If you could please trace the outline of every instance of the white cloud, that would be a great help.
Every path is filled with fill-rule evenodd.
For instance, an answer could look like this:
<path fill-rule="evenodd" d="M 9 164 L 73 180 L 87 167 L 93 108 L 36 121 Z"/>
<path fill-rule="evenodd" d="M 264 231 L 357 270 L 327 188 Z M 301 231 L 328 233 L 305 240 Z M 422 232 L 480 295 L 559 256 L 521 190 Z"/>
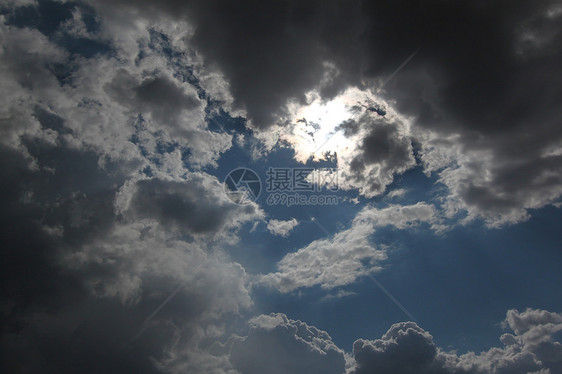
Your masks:
<path fill-rule="evenodd" d="M 271 219 L 268 221 L 267 228 L 272 234 L 277 236 L 288 237 L 290 233 L 299 223 L 294 217 L 289 220 L 285 221 L 281 220 Z"/>
<path fill-rule="evenodd" d="M 433 225 L 437 224 L 439 221 L 438 213 L 434 205 L 421 202 L 411 205 L 390 205 L 382 209 L 372 208 L 367 208 L 360 211 L 353 221 L 355 223 L 364 222 L 369 223 L 377 227 L 392 226 L 398 229 L 403 229 L 419 225 L 421 223 L 427 223 Z"/>
<path fill-rule="evenodd" d="M 258 282 L 278 289 L 281 292 L 289 292 L 302 287 L 309 287 L 317 285 L 327 289 L 346 285 L 354 282 L 359 277 L 380 269 L 380 263 L 387 258 L 385 248 L 377 248 L 369 241 L 369 236 L 375 233 L 376 227 L 393 226 L 399 229 L 403 229 L 425 223 L 432 224 L 435 228 L 439 228 L 437 214 L 434 206 L 423 203 L 419 203 L 409 206 L 401 206 L 395 205 L 382 209 L 368 207 L 359 212 L 353 221 L 350 228 L 336 233 L 332 238 L 316 240 L 295 252 L 288 254 L 279 261 L 277 265 L 278 272 L 263 275 Z"/>
<path fill-rule="evenodd" d="M 198 98 L 194 88 L 177 80 L 172 69 L 162 69 L 168 65 L 164 57 L 146 47 L 136 52 L 147 55 L 138 65 L 131 61 L 121 61 L 100 59 L 96 61 L 90 61 L 76 74 L 77 92 L 70 91 L 69 95 L 82 97 L 82 105 L 65 108 L 66 115 L 61 114 L 69 119 L 69 124 L 84 139 L 93 143 L 114 158 L 122 157 L 122 148 L 133 139 L 138 147 L 142 149 L 148 159 L 158 160 L 166 154 L 165 149 L 187 148 L 189 152 L 186 158 L 194 167 L 214 165 L 221 153 L 229 149 L 232 143 L 231 136 L 223 133 L 213 133 L 206 129 L 204 107 L 204 102 Z M 156 170 L 161 165 L 154 161 L 151 166 Z M 84 123 L 92 123 L 97 125 L 85 127 Z M 99 111 L 100 103 L 104 109 L 103 113 Z"/>
<path fill-rule="evenodd" d="M 342 289 L 338 289 L 335 293 L 329 294 L 326 295 L 321 298 L 321 301 L 327 301 L 341 298 L 350 296 L 354 296 L 358 294 L 352 291 L 347 291 Z"/>
<path fill-rule="evenodd" d="M 390 191 L 387 195 L 386 193 L 386 197 L 392 199 L 392 198 L 401 197 L 405 195 L 408 191 L 409 190 L 403 189 L 397 189 Z"/>
<path fill-rule="evenodd" d="M 91 58 L 69 59 L 69 52 L 51 42 L 38 30 L 2 25 L 2 40 L 3 50 L 0 60 L 3 78 L 1 87 L 4 103 L 0 112 L 2 143 L 18 146 L 19 138 L 24 135 L 46 136 L 37 119 L 36 110 L 41 109 L 60 117 L 62 123 L 56 131 L 60 132 L 61 139 L 77 148 L 86 147 L 95 149 L 100 155 L 100 163 L 107 159 L 114 163 L 120 160 L 140 168 L 150 164 L 151 169 L 168 171 L 169 152 L 183 151 L 181 162 L 189 162 L 192 168 L 215 166 L 218 157 L 232 146 L 232 138 L 230 134 L 208 131 L 205 119 L 205 100 L 198 97 L 198 91 L 183 77 L 181 69 L 190 64 L 202 64 L 175 37 L 185 32 L 181 27 L 175 28 L 166 23 L 166 29 L 179 34 L 163 36 L 164 42 L 157 40 L 158 31 L 150 35 L 148 22 L 122 22 L 130 17 L 119 17 L 119 20 L 104 17 L 97 40 L 113 47 L 112 54 L 99 54 Z M 93 38 L 94 35 L 85 34 L 81 11 L 75 8 L 71 19 L 61 26 L 61 30 L 75 37 Z M 57 81 L 53 68 L 57 64 L 65 64 L 71 71 L 67 83 Z M 182 62 L 168 61 L 172 57 L 162 52 L 166 48 L 179 48 L 175 52 Z M 186 172 L 185 165 L 174 166 L 176 176 Z M 161 45 L 169 41 L 170 45 Z"/>
<path fill-rule="evenodd" d="M 281 292 L 289 292 L 302 287 L 309 287 L 320 284 L 323 288 L 331 288 L 346 285 L 354 282 L 359 276 L 364 275 L 378 268 L 378 263 L 386 258 L 385 251 L 374 248 L 367 238 L 375 231 L 372 225 L 361 223 L 352 225 L 349 229 L 339 232 L 330 239 L 316 240 L 295 252 L 285 255 L 277 264 L 278 271 L 263 276 L 258 282 L 277 288 Z"/>

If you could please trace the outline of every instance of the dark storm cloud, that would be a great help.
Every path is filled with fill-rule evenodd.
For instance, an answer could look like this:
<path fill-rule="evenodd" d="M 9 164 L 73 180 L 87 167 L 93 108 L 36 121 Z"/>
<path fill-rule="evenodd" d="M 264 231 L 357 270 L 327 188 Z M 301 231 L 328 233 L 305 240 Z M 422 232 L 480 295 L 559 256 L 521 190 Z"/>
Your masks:
<path fill-rule="evenodd" d="M 133 3 L 144 10 L 159 9 L 174 17 L 184 17 L 197 27 L 190 42 L 202 54 L 207 64 L 218 68 L 226 75 L 236 106 L 246 109 L 248 116 L 256 127 L 267 127 L 273 124 L 285 106 L 287 99 L 292 98 L 303 101 L 306 92 L 318 86 L 328 70 L 326 63 L 337 64 L 345 60 L 346 69 L 337 77 L 329 78 L 321 91 L 327 95 L 334 95 L 349 82 L 358 83 L 359 62 L 354 58 L 359 51 L 355 43 L 362 32 L 361 10 L 358 2 L 318 1 L 314 2 L 282 1 L 263 2 L 259 1 L 247 1 L 239 2 L 217 1 L 195 2 L 165 1 L 159 2 L 143 1 Z"/>
<path fill-rule="evenodd" d="M 18 373 L 29 372 L 58 373 L 69 373 L 79 371 L 85 373 L 120 373 L 124 372 L 153 373 L 162 372 L 154 366 L 153 360 L 163 357 L 164 352 L 163 348 L 176 331 L 172 326 L 160 325 L 157 333 L 150 331 L 135 342 L 130 340 L 136 334 L 145 314 L 151 312 L 137 307 L 126 307 L 117 302 L 85 298 L 85 293 L 73 292 L 63 303 L 59 303 L 47 313 L 19 312 L 26 322 L 19 322 L 19 326 L 10 328 L 4 330 L 2 367 L 4 372 Z"/>
<path fill-rule="evenodd" d="M 202 3 L 187 10 L 197 27 L 193 40 L 194 44 L 212 64 L 216 64 L 225 73 L 236 101 L 247 109 L 249 117 L 260 127 L 271 125 L 289 97 L 303 100 L 305 92 L 316 87 L 326 71 L 325 62 L 337 62 L 353 52 L 352 47 L 348 42 L 359 37 L 361 30 L 360 10 L 357 2 L 257 2 L 234 3 L 220 2 Z M 326 93 L 336 94 L 333 88 L 341 84 L 341 77 L 326 86 Z M 342 74 L 355 82 L 358 77 L 354 77 L 348 66 Z"/>
<path fill-rule="evenodd" d="M 365 3 L 366 16 L 371 20 L 365 35 L 368 67 L 364 75 L 376 78 L 393 70 L 392 61 L 421 45 L 421 50 L 410 63 L 385 86 L 385 96 L 396 101 L 397 108 L 403 113 L 414 116 L 415 131 L 432 130 L 437 138 L 455 134 L 459 135 L 451 145 L 456 157 L 468 157 L 466 161 L 459 163 L 459 174 L 443 173 L 441 181 L 448 186 L 461 209 L 467 208 L 472 216 L 482 215 L 490 224 L 519 221 L 526 216 L 525 208 L 536 208 L 553 201 L 560 193 L 562 172 L 559 154 L 551 151 L 559 150 L 562 139 L 562 106 L 556 104 L 562 100 L 562 54 L 558 46 L 562 43 L 562 29 L 560 25 L 559 1 L 465 2 L 434 1 L 419 3 L 407 1 Z M 429 148 L 444 146 L 428 140 L 422 143 L 422 159 L 431 160 Z"/>
<path fill-rule="evenodd" d="M 369 29 L 365 35 L 370 53 L 367 74 L 376 76 L 393 68 L 389 64 L 393 57 L 404 56 L 417 46 L 422 46 L 421 51 L 402 73 L 397 75 L 387 86 L 390 95 L 398 99 L 397 104 L 402 111 L 417 115 L 424 113 L 417 122 L 430 127 L 447 127 L 459 125 L 474 130 L 493 133 L 499 131 L 516 128 L 523 122 L 539 115 L 548 107 L 549 111 L 556 110 L 553 100 L 561 94 L 559 86 L 553 83 L 562 79 L 556 63 L 561 57 L 558 46 L 561 36 L 560 29 L 555 18 L 549 19 L 546 12 L 559 2 L 554 1 L 467 2 L 432 1 L 421 3 L 410 1 L 400 1 L 392 3 L 376 2 L 365 3 L 365 9 L 371 20 Z M 532 39 L 523 41 L 528 33 L 537 33 L 538 38 L 546 38 L 541 45 L 535 45 Z"/>
<path fill-rule="evenodd" d="M 0 264 L 0 275 L 3 295 L 2 306 L 4 310 L 3 327 L 8 326 L 11 317 L 10 304 L 14 303 L 16 312 L 19 306 L 26 306 L 38 299 L 48 302 L 53 286 L 53 279 L 58 271 L 52 266 L 53 247 L 55 243 L 45 231 L 33 221 L 39 219 L 46 213 L 42 208 L 27 204 L 23 204 L 25 185 L 30 183 L 31 177 L 28 162 L 17 152 L 1 147 L 0 154 L 3 162 L 0 171 L 0 175 L 3 181 L 10 181 L 10 183 L 2 183 L 0 189 L 0 207 L 2 211 L 0 229 L 2 241 L 2 260 Z"/>
<path fill-rule="evenodd" d="M 556 19 L 543 16 L 557 1 L 450 2 L 439 0 L 427 1 L 315 2 L 277 1 L 265 3 L 256 1 L 228 2 L 224 1 L 186 2 L 172 1 L 156 2 L 142 1 L 140 7 L 163 10 L 176 17 L 184 16 L 196 26 L 195 33 L 191 41 L 210 63 L 218 66 L 230 81 L 235 99 L 247 108 L 250 116 L 261 126 L 269 125 L 273 115 L 283 106 L 288 98 L 301 98 L 304 92 L 316 86 L 321 79 L 325 62 L 333 63 L 341 73 L 340 79 L 349 84 L 356 84 L 363 78 L 379 78 L 389 75 L 417 48 L 422 47 L 420 54 L 407 66 L 405 74 L 398 74 L 387 87 L 390 96 L 400 98 L 398 105 L 401 110 L 418 115 L 429 109 L 424 118 L 433 119 L 422 123 L 437 127 L 440 110 L 455 117 L 463 126 L 484 131 L 495 131 L 514 126 L 513 122 L 540 112 L 536 105 L 554 104 L 561 91 L 553 84 L 546 90 L 539 90 L 552 79 L 561 79 L 558 68 L 560 31 Z M 503 120 L 508 108 L 511 121 Z M 544 67 L 559 74 L 545 74 Z M 447 120 L 442 126 L 451 126 Z M 430 95 L 436 90 L 436 98 Z M 435 105 L 439 110 L 430 110 Z"/>
<path fill-rule="evenodd" d="M 2 223 L 0 227 L 3 245 L 2 277 L 5 294 L 20 304 L 18 299 L 47 301 L 61 279 L 65 278 L 64 271 L 58 268 L 57 261 L 62 249 L 75 248 L 83 243 L 107 232 L 114 222 L 113 203 L 117 185 L 125 180 L 121 173 L 111 175 L 102 170 L 98 163 L 98 155 L 88 151 L 79 151 L 68 147 L 62 142 L 56 145 L 43 139 L 27 137 L 23 141 L 27 156 L 18 151 L 1 146 L 0 178 L 4 181 L 0 195 Z M 39 111 L 38 118 L 41 124 L 46 124 L 47 117 Z"/>
<path fill-rule="evenodd" d="M 562 100 L 562 54 L 558 46 L 562 43 L 559 1 L 463 2 L 434 1 L 419 3 L 406 1 L 392 3 L 376 2 L 365 3 L 366 14 L 370 21 L 366 37 L 368 68 L 365 74 L 374 78 L 392 70 L 391 61 L 421 45 L 421 50 L 410 63 L 385 86 L 385 96 L 395 100 L 397 108 L 403 113 L 414 116 L 414 132 L 433 131 L 434 139 L 422 141 L 422 159 L 429 162 L 428 169 L 438 170 L 445 165 L 432 165 L 431 148 L 438 147 L 447 152 L 442 141 L 452 134 L 458 135 L 450 146 L 453 155 L 449 162 L 458 164 L 458 173 L 450 173 L 454 166 L 441 175 L 441 180 L 449 189 L 459 208 L 468 210 L 471 217 L 483 216 L 491 225 L 519 221 L 527 216 L 525 209 L 542 207 L 560 196 L 562 171 L 558 154 L 562 139 L 562 106 L 556 104 Z"/>

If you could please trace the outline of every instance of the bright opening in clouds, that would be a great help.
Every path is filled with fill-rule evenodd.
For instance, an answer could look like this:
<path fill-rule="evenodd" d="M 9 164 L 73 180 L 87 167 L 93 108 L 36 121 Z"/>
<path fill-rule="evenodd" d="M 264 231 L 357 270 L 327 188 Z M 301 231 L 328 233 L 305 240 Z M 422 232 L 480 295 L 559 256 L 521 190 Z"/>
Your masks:
<path fill-rule="evenodd" d="M 0 315 L 2 319 L 0 373 L 370 374 L 375 373 L 562 374 L 562 259 L 560 228 L 562 221 L 562 3 L 558 0 L 477 2 L 473 1 L 283 0 L 275 1 L 83 0 L 0 0 Z"/>
<path fill-rule="evenodd" d="M 395 111 L 380 97 L 375 96 L 372 92 L 350 87 L 337 96 L 328 100 L 322 98 L 316 90 L 306 94 L 307 104 L 303 105 L 296 102 L 290 102 L 287 107 L 290 126 L 288 126 L 287 131 L 282 133 L 280 140 L 288 142 L 295 152 L 294 158 L 301 163 L 305 163 L 310 159 L 317 161 L 336 156 L 343 158 L 348 157 L 359 145 L 356 139 L 345 134 L 348 125 L 358 120 L 366 112 L 376 117 L 385 117 L 391 111 L 390 116 L 396 116 Z"/>
<path fill-rule="evenodd" d="M 367 97 L 356 90 L 349 90 L 325 103 L 318 94 L 314 92 L 307 95 L 308 105 L 301 106 L 295 103 L 289 105 L 290 120 L 294 127 L 291 132 L 283 137 L 294 147 L 296 159 L 304 164 L 311 157 L 316 160 L 324 158 L 324 153 L 339 153 L 346 152 L 352 144 L 350 140 L 344 137 L 338 126 L 353 117 L 357 107 Z"/>

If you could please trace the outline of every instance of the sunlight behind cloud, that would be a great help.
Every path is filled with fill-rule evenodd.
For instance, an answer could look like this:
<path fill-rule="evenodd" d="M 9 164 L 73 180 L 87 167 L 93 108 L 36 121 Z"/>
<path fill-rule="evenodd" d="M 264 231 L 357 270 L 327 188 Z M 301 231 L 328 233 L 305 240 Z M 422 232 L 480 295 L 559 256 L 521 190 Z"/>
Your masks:
<path fill-rule="evenodd" d="M 290 124 L 280 136 L 280 140 L 293 149 L 295 160 L 302 163 L 324 160 L 335 161 L 337 165 L 338 181 L 339 188 L 345 190 L 357 189 L 362 196 L 371 197 L 383 193 L 396 174 L 402 173 L 415 165 L 411 137 L 411 119 L 400 114 L 390 104 L 367 89 L 350 88 L 329 101 L 322 101 L 316 92 L 308 93 L 308 105 L 300 105 L 292 101 L 288 106 L 287 110 L 289 114 L 285 121 Z"/>
<path fill-rule="evenodd" d="M 317 92 L 313 91 L 307 94 L 307 98 L 310 104 L 303 106 L 293 102 L 288 105 L 290 120 L 293 125 L 288 132 L 282 138 L 294 147 L 296 160 L 304 163 L 311 157 L 317 161 L 326 158 L 327 154 L 340 154 L 350 149 L 354 142 L 345 137 L 342 131 L 338 130 L 339 125 L 362 112 L 365 103 L 373 100 L 373 94 L 368 91 L 362 91 L 356 88 L 351 88 L 329 101 L 323 101 Z"/>

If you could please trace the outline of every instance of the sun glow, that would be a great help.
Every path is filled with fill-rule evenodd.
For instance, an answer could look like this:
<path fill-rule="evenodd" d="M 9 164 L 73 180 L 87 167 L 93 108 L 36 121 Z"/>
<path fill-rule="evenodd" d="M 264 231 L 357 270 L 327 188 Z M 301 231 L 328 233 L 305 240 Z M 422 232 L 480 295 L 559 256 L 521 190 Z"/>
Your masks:
<path fill-rule="evenodd" d="M 295 151 L 295 160 L 305 163 L 308 159 L 320 160 L 336 153 L 340 155 L 352 147 L 354 141 L 344 136 L 343 131 L 338 127 L 343 123 L 359 116 L 364 110 L 365 103 L 372 100 L 372 94 L 367 91 L 362 91 L 356 88 L 351 88 L 329 101 L 323 101 L 316 92 L 308 93 L 309 104 L 304 106 L 296 104 L 289 105 L 290 120 L 293 125 L 290 132 L 283 136 L 284 140 L 291 144 Z"/>

